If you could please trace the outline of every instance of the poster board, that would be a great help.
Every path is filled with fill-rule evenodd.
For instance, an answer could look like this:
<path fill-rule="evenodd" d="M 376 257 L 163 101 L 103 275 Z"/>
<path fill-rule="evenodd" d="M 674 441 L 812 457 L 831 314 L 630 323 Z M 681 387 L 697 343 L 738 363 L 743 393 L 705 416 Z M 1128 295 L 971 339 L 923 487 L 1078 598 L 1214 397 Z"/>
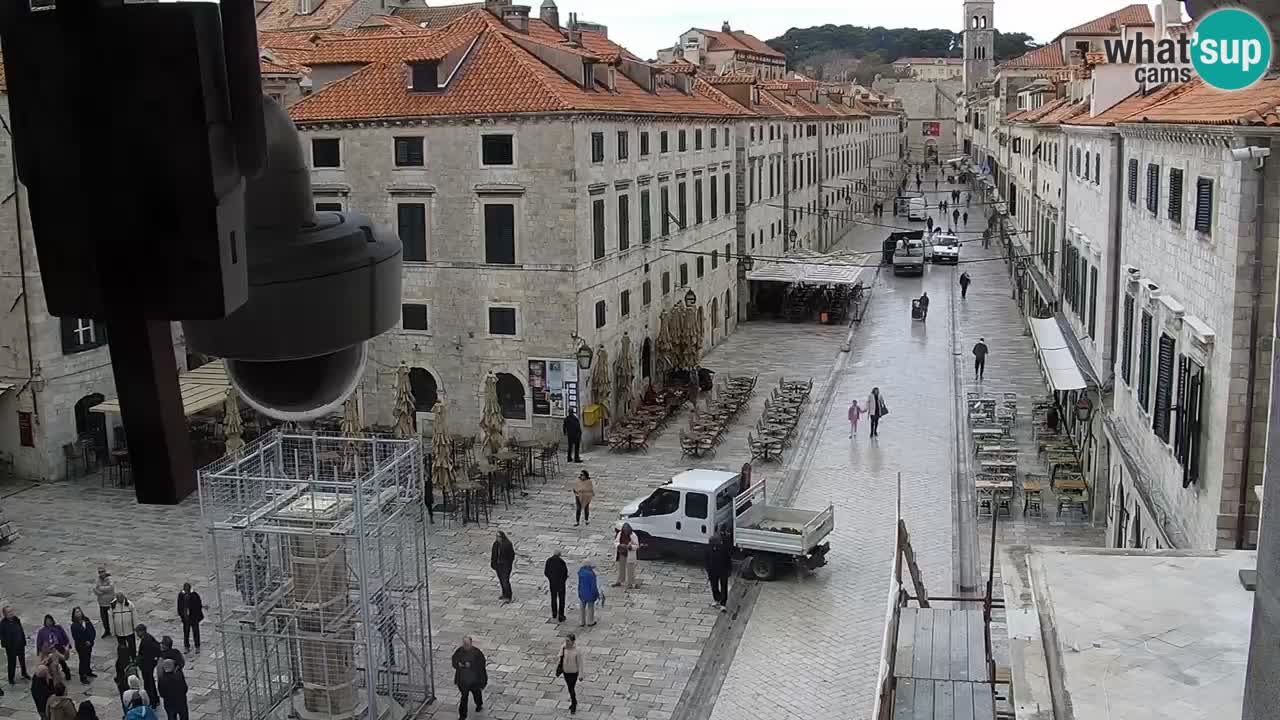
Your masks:
<path fill-rule="evenodd" d="M 570 385 L 574 391 L 573 398 L 576 404 L 576 386 L 578 378 L 578 371 L 575 360 L 569 359 L 539 358 L 528 358 L 527 364 L 529 387 L 531 397 L 532 415 L 538 417 L 564 418 L 570 403 Z"/>

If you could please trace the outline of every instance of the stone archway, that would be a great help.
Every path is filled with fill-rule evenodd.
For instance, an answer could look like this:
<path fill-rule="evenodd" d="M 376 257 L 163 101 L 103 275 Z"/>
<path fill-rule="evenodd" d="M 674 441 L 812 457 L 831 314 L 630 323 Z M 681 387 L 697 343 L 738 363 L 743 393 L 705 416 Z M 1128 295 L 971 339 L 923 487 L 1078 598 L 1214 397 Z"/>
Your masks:
<path fill-rule="evenodd" d="M 102 393 L 93 393 L 83 397 L 75 403 L 74 408 L 75 434 L 77 439 L 92 438 L 93 446 L 101 451 L 105 451 L 108 446 L 106 419 L 104 414 L 91 411 L 91 408 L 106 400 Z"/>

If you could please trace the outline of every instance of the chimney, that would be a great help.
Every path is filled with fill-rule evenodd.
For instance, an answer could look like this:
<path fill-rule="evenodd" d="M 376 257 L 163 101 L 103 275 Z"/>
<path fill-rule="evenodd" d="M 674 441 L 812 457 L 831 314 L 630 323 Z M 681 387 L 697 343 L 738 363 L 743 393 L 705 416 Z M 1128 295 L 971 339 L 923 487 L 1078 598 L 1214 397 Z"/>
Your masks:
<path fill-rule="evenodd" d="M 721 32 L 730 33 L 731 31 L 730 23 L 726 19 L 722 24 Z"/>
<path fill-rule="evenodd" d="M 483 8 L 495 16 L 501 19 L 503 16 L 503 9 L 511 5 L 511 0 L 484 0 Z"/>
<path fill-rule="evenodd" d="M 540 19 L 545 23 L 555 29 L 559 29 L 560 26 L 558 8 L 554 0 L 543 0 L 540 9 Z"/>
<path fill-rule="evenodd" d="M 313 0 L 296 0 L 296 14 L 301 15 L 308 15 L 313 12 L 315 4 Z"/>
<path fill-rule="evenodd" d="M 502 10 L 502 21 L 514 30 L 523 34 L 527 34 L 529 27 L 529 19 L 530 7 L 523 5 L 510 5 Z"/>
<path fill-rule="evenodd" d="M 578 26 L 577 13 L 569 13 L 569 22 L 567 35 L 569 47 L 581 48 L 582 40 L 582 36 L 581 31 Z"/>

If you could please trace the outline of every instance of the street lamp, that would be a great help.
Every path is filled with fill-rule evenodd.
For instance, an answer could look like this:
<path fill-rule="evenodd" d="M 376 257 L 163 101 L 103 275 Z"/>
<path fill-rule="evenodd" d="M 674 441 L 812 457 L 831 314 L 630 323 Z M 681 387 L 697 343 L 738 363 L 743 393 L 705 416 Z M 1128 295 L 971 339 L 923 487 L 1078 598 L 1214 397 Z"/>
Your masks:
<path fill-rule="evenodd" d="M 1077 420 L 1084 422 L 1089 420 L 1092 412 L 1092 403 L 1087 395 L 1082 395 L 1075 405 L 1075 412 Z"/>
<path fill-rule="evenodd" d="M 589 370 L 591 367 L 594 353 L 587 343 L 582 338 L 578 338 L 579 346 L 575 354 L 578 367 L 583 370 Z"/>
<path fill-rule="evenodd" d="M 696 306 L 697 302 L 697 297 L 694 291 L 690 287 L 687 291 L 684 297 L 684 301 L 687 307 L 692 308 Z"/>

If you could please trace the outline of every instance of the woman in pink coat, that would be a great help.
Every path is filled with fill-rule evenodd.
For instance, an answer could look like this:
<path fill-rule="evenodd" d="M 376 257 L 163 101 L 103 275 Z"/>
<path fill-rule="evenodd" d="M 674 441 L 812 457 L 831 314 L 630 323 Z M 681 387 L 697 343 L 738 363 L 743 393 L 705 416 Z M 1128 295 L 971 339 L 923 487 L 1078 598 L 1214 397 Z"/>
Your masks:
<path fill-rule="evenodd" d="M 851 404 L 848 410 L 848 418 L 851 428 L 849 438 L 855 437 L 860 416 L 865 412 L 856 399 L 854 399 Z"/>

